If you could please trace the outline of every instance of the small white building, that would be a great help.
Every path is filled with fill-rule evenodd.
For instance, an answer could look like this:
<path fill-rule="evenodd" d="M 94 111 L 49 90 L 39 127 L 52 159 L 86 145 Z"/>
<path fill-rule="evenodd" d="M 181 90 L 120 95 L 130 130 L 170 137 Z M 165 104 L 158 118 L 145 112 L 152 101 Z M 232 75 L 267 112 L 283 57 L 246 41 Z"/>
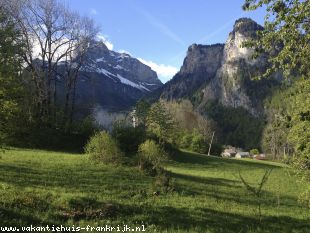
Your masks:
<path fill-rule="evenodd" d="M 235 158 L 246 158 L 250 157 L 250 153 L 248 152 L 238 152 L 235 156 Z"/>
<path fill-rule="evenodd" d="M 234 157 L 236 153 L 236 152 L 235 148 L 227 148 L 229 149 L 225 149 L 221 154 L 222 157 Z"/>

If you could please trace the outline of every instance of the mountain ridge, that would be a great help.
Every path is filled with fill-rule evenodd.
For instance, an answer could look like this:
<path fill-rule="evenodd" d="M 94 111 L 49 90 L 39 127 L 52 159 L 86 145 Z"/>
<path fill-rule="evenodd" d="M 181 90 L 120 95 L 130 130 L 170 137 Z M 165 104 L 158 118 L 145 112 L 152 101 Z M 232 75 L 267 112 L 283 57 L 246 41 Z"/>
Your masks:
<path fill-rule="evenodd" d="M 268 94 L 270 89 L 276 83 L 275 79 L 265 80 L 255 80 L 254 78 L 263 74 L 268 65 L 267 56 L 263 54 L 257 58 L 253 59 L 252 56 L 255 50 L 243 46 L 244 42 L 250 39 L 255 39 L 257 31 L 263 30 L 263 27 L 250 18 L 241 18 L 236 20 L 233 28 L 224 44 L 202 45 L 193 44 L 189 47 L 181 69 L 172 79 L 163 86 L 153 95 L 160 99 L 173 100 L 185 98 L 193 100 L 193 98 L 198 110 L 203 110 L 207 103 L 211 101 L 216 101 L 225 106 L 235 108 L 242 107 L 255 116 L 260 115 L 263 111 L 263 106 L 262 101 Z"/>
<path fill-rule="evenodd" d="M 159 79 L 155 71 L 135 58 L 125 53 L 119 53 L 108 49 L 106 45 L 100 41 L 94 41 L 86 53 L 85 59 L 87 62 L 81 69 L 78 75 L 76 89 L 76 93 L 75 97 L 77 114 L 82 113 L 83 115 L 87 114 L 91 114 L 93 110 L 98 108 L 110 111 L 122 111 L 130 109 L 139 99 L 145 96 L 163 85 Z M 64 88 L 64 84 L 60 84 L 61 88 Z"/>

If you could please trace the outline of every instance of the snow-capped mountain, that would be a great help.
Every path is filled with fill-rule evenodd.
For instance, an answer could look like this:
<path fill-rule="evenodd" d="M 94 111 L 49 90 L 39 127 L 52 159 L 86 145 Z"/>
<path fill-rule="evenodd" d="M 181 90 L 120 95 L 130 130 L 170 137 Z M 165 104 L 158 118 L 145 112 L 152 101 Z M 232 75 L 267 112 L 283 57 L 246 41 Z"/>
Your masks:
<path fill-rule="evenodd" d="M 83 66 L 79 75 L 76 92 L 76 107 L 83 111 L 97 107 L 107 110 L 118 111 L 127 109 L 134 105 L 136 101 L 163 85 L 157 76 L 156 72 L 149 67 L 138 60 L 125 53 L 120 53 L 109 50 L 103 42 L 95 42 L 89 49 L 86 56 L 87 61 L 87 65 Z"/>

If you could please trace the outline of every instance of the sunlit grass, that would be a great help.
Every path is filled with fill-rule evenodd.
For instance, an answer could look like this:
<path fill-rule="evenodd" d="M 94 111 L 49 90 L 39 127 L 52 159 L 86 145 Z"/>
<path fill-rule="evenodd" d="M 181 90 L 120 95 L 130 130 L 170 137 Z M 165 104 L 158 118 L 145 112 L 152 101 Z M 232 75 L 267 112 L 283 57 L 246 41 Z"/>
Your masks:
<path fill-rule="evenodd" d="M 154 195 L 153 178 L 139 171 L 136 167 L 124 166 L 115 166 L 93 163 L 86 155 L 34 150 L 12 149 L 5 152 L 0 160 L 0 226 L 26 226 L 31 224 L 40 225 L 49 224 L 60 225 L 101 226 L 107 224 L 118 224 L 139 225 L 144 222 L 148 233 L 156 230 L 160 232 L 309 232 L 310 226 L 310 219 L 309 210 L 297 203 L 298 194 L 302 191 L 302 187 L 288 168 L 281 164 L 263 161 L 224 159 L 182 151 L 166 164 L 165 168 L 172 173 L 174 187 L 175 191 L 167 194 Z M 263 219 L 260 223 L 257 216 L 257 200 L 247 191 L 239 179 L 239 171 L 246 180 L 252 185 L 257 184 L 267 168 L 273 170 L 264 189 L 262 211 Z"/>

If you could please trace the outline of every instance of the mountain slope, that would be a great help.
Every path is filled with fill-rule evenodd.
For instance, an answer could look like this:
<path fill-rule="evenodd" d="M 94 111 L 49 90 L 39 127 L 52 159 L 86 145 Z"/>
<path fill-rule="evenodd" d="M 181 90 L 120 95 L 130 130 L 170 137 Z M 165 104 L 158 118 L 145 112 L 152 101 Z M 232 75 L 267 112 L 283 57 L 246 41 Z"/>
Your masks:
<path fill-rule="evenodd" d="M 162 86 L 161 82 L 158 78 L 156 72 L 149 67 L 138 60 L 125 53 L 119 53 L 108 49 L 104 43 L 100 42 L 94 42 L 87 53 L 86 57 L 87 63 L 82 69 L 77 80 L 76 97 L 76 110 L 82 112 L 89 112 L 93 109 L 98 107 L 106 110 L 115 111 L 125 110 L 132 106 L 139 99 Z"/>
<path fill-rule="evenodd" d="M 252 78 L 262 75 L 268 65 L 266 55 L 262 55 L 255 59 L 251 59 L 254 51 L 250 48 L 241 47 L 244 41 L 255 38 L 257 31 L 264 29 L 254 21 L 248 18 L 241 18 L 235 22 L 234 27 L 225 44 L 205 45 L 191 45 L 188 50 L 187 55 L 179 72 L 173 78 L 161 88 L 159 94 L 160 98 L 171 100 L 172 99 L 188 98 L 193 100 L 199 109 L 203 109 L 206 104 L 211 101 L 216 101 L 225 106 L 236 108 L 241 107 L 247 110 L 253 115 L 258 115 L 263 111 L 262 100 L 269 93 L 269 89 L 276 83 L 275 79 L 257 81 Z"/>

